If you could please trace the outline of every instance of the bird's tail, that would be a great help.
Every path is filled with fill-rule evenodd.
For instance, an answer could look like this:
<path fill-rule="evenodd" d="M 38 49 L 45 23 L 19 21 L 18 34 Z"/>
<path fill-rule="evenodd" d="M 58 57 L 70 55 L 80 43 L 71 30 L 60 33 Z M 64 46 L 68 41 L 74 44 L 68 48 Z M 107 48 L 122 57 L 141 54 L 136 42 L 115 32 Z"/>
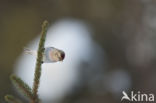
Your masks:
<path fill-rule="evenodd" d="M 24 46 L 24 52 L 25 54 L 29 54 L 32 55 L 37 56 L 37 51 L 29 49 L 30 48 L 25 48 Z"/>

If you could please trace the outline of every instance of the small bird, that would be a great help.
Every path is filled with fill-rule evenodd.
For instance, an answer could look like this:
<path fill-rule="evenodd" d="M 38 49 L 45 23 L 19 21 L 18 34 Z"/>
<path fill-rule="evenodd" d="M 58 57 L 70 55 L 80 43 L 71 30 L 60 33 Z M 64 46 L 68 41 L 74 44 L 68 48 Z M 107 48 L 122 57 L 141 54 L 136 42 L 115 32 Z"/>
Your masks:
<path fill-rule="evenodd" d="M 63 61 L 65 57 L 65 55 L 64 51 L 58 49 L 53 47 L 46 47 L 45 49 L 44 47 L 43 60 L 42 62 L 45 63 L 51 63 L 61 61 Z M 36 50 L 32 50 L 27 48 L 24 48 L 25 53 L 28 54 L 33 55 L 37 57 L 37 51 Z"/>

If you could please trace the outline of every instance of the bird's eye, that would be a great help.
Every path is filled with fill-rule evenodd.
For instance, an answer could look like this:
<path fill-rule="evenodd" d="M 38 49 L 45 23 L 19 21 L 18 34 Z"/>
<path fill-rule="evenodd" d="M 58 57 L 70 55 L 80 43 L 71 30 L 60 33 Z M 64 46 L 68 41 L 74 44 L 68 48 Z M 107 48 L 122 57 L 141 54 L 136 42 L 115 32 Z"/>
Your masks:
<path fill-rule="evenodd" d="M 65 54 L 63 53 L 61 53 L 61 55 L 62 61 L 65 57 Z"/>

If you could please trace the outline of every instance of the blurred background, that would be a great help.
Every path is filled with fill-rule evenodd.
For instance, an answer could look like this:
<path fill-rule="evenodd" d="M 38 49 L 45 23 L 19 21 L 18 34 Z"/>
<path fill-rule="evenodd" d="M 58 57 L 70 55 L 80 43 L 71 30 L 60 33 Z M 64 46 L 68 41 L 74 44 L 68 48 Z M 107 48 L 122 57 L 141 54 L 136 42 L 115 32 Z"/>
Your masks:
<path fill-rule="evenodd" d="M 40 97 L 44 103 L 117 103 L 121 103 L 122 91 L 126 91 L 128 94 L 131 91 L 139 91 L 142 93 L 151 93 L 156 94 L 156 29 L 156 0 L 43 0 L 34 1 L 30 0 L 0 0 L 0 47 L 1 45 L 0 54 L 0 102 L 5 103 L 4 99 L 4 95 L 8 94 L 12 94 L 27 102 L 27 99 L 20 95 L 13 86 L 9 78 L 10 74 L 14 73 L 18 75 L 32 87 L 32 83 L 35 63 L 35 58 L 31 56 L 27 56 L 23 54 L 23 47 L 28 47 L 32 49 L 36 49 L 38 44 L 39 34 L 41 30 L 41 25 L 44 20 L 49 20 L 50 25 L 47 37 L 46 46 L 52 46 L 64 50 L 66 54 L 65 60 L 61 63 L 49 64 L 44 64 L 39 93 Z"/>

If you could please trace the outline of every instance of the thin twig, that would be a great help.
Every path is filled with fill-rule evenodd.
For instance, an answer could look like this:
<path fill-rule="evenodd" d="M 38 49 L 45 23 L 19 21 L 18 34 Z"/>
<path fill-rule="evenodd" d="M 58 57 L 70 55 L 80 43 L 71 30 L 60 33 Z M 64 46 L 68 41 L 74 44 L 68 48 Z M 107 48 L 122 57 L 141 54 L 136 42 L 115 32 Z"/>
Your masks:
<path fill-rule="evenodd" d="M 39 43 L 38 51 L 36 64 L 34 77 L 33 86 L 32 92 L 34 97 L 34 100 L 33 98 L 32 103 L 38 103 L 39 102 L 38 93 L 38 89 L 40 81 L 41 72 L 41 68 L 43 57 L 44 47 L 46 35 L 47 31 L 48 23 L 47 21 L 44 21 L 42 25 L 41 37 Z"/>

